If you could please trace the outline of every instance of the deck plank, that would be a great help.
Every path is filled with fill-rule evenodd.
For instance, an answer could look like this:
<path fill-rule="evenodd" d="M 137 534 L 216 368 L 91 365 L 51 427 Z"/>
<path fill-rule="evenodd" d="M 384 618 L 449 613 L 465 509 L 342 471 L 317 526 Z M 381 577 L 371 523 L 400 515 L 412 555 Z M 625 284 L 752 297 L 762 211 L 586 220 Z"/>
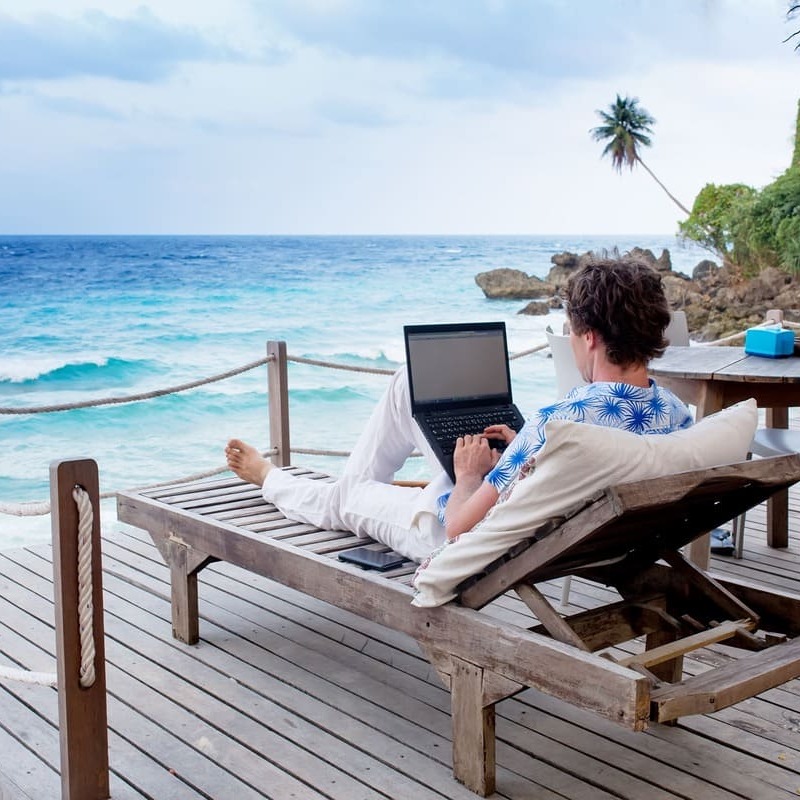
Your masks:
<path fill-rule="evenodd" d="M 452 778 L 449 696 L 411 638 L 222 562 L 206 568 L 200 575 L 201 643 L 190 648 L 171 638 L 168 572 L 151 540 L 139 531 L 123 528 L 103 534 L 109 694 L 110 758 L 113 798 L 172 797 L 303 798 L 474 798 Z M 713 715 L 683 718 L 678 726 L 656 726 L 637 734 L 531 689 L 497 705 L 498 798 L 572 798 L 634 800 L 781 798 L 798 797 L 800 777 L 800 681 L 794 681 Z M 6 683 L 0 686 L 0 800 L 29 800 L 59 795 L 56 692 L 49 688 Z M 54 670 L 51 549 L 44 545 L 0 554 L 0 663 L 19 663 L 30 669 Z M 713 556 L 713 571 L 767 583 L 787 591 L 800 592 L 800 493 L 790 492 L 790 547 L 783 551 L 766 548 L 764 508 L 748 513 L 744 560 Z M 613 599 L 613 592 L 576 577 L 570 597 L 570 612 L 588 609 Z M 534 623 L 529 609 L 510 595 L 493 603 L 486 611 L 501 620 Z M 726 645 L 717 645 L 685 659 L 687 674 L 697 674 L 732 657 Z M 560 580 L 540 587 L 555 606 L 560 600 Z M 166 490 L 192 498 L 191 487 Z M 620 650 L 634 654 L 640 645 L 633 643 Z"/>
<path fill-rule="evenodd" d="M 217 565 L 220 570 L 230 570 L 236 572 L 235 568 L 232 568 L 228 565 Z M 347 616 L 346 612 L 342 612 L 341 610 L 337 609 L 332 609 L 333 613 L 337 613 L 340 615 Z M 263 605 L 257 610 L 257 614 L 263 614 L 266 610 Z M 330 633 L 334 636 L 339 636 L 342 634 L 338 631 L 331 631 Z M 287 590 L 283 587 L 277 587 L 278 591 L 280 591 L 288 594 Z M 260 580 L 257 576 L 253 576 L 249 581 L 256 582 Z M 730 781 L 731 788 L 735 788 L 736 781 Z M 310 622 L 312 627 L 317 626 L 318 628 L 318 623 Z M 424 668 L 427 672 L 428 670 L 427 661 L 426 663 L 425 661 Z M 363 624 L 369 625 L 373 624 L 366 621 L 362 621 Z M 708 790 L 705 792 L 711 796 L 715 796 L 717 795 L 709 794 Z M 419 663 L 421 663 L 419 659 L 415 659 Z M 730 796 L 723 793 L 722 796 Z M 659 775 L 659 780 L 664 780 L 660 777 Z M 408 690 L 406 686 L 404 690 Z M 359 619 L 358 617 L 353 619 Z M 395 636 L 399 636 L 397 633 Z M 615 728 L 617 726 L 611 726 Z M 673 774 L 673 780 L 675 777 Z M 390 631 L 386 633 L 391 633 Z M 302 597 L 302 595 L 299 596 Z"/>
<path fill-rule="evenodd" d="M 179 732 L 185 744 L 214 754 L 214 760 L 231 773 L 207 777 L 198 785 L 209 786 L 211 796 L 266 797 L 235 785 L 232 776 L 238 776 L 250 786 L 270 786 L 270 796 L 287 797 L 297 793 L 300 787 L 287 779 L 288 774 L 314 775 L 330 798 L 370 798 L 388 796 L 385 792 L 394 784 L 409 798 L 421 797 L 412 781 L 402 781 L 394 771 L 386 778 L 383 792 L 373 790 L 358 778 L 351 778 L 346 772 L 367 774 L 371 781 L 380 784 L 381 762 L 364 756 L 344 745 L 338 738 L 308 724 L 301 715 L 288 715 L 264 696 L 231 679 L 229 671 L 205 668 L 195 649 L 172 645 L 172 640 L 156 640 L 136 623 L 153 626 L 152 616 L 142 621 L 139 604 L 124 603 L 129 622 L 116 618 L 116 597 L 108 592 L 106 610 L 109 621 L 107 648 L 109 675 L 114 677 L 113 692 L 126 702 L 133 703 L 158 725 Z M 196 774 L 197 766 L 180 760 L 181 752 L 170 753 L 172 768 L 181 774 Z M 254 757 L 252 744 L 255 740 L 263 758 Z M 132 685 L 129 672 L 136 666 L 136 679 Z M 307 787 L 301 796 L 312 796 Z M 35 571 L 36 561 L 29 564 Z"/>
<path fill-rule="evenodd" d="M 157 692 L 137 677 L 133 678 L 125 669 L 118 666 L 115 658 L 107 657 L 107 673 L 110 679 L 108 701 L 110 736 L 109 747 L 113 772 L 115 760 L 123 771 L 136 775 L 143 767 L 145 779 L 149 781 L 148 796 L 178 798 L 196 798 L 224 794 L 230 791 L 247 800 L 260 800 L 267 795 L 248 786 L 235 771 L 244 765 L 245 776 L 252 763 L 260 763 L 248 754 L 230 771 L 230 758 L 209 759 L 204 751 L 214 746 L 213 730 L 200 732 L 192 739 L 190 735 L 195 727 L 195 717 L 182 711 L 167 694 Z M 48 704 L 36 703 L 46 711 L 55 739 L 54 764 L 58 765 L 57 717 L 56 694 L 52 689 L 24 686 L 15 690 L 22 700 L 35 691 L 47 693 Z M 33 618 L 24 625 L 25 637 L 30 643 L 44 651 L 51 646 L 52 632 L 38 619 Z M 276 781 L 288 792 L 302 789 L 304 797 L 306 788 L 296 781 L 285 781 L 282 772 L 265 769 L 253 782 L 266 778 Z M 159 747 L 151 756 L 149 765 L 142 763 L 137 754 L 156 735 L 159 739 Z M 25 604 L 34 612 L 47 612 L 48 599 L 31 593 Z M 36 654 L 26 652 L 19 642 L 11 642 L 15 653 L 24 653 L 28 662 L 32 662 Z M 114 731 L 123 731 L 122 736 L 134 743 L 134 747 L 124 744 L 118 749 Z M 11 597 L 18 598 L 26 589 L 10 586 Z M 116 642 L 107 635 L 107 650 L 114 650 Z M 15 634 L 6 632 L 0 643 L 8 641 Z M 113 794 L 115 798 L 123 796 L 118 788 Z M 128 761 L 131 755 L 135 758 L 134 763 Z"/>

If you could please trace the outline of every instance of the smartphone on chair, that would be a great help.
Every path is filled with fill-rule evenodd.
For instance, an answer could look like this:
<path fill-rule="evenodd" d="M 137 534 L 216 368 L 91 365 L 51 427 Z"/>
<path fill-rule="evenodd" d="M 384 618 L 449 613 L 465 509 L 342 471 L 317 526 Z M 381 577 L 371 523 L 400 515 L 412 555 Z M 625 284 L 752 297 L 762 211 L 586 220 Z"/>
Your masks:
<path fill-rule="evenodd" d="M 350 563 L 356 564 L 367 569 L 372 569 L 380 571 L 385 571 L 396 568 L 400 566 L 409 560 L 400 554 L 393 551 L 383 552 L 367 545 L 343 552 L 338 555 L 339 560 Z"/>

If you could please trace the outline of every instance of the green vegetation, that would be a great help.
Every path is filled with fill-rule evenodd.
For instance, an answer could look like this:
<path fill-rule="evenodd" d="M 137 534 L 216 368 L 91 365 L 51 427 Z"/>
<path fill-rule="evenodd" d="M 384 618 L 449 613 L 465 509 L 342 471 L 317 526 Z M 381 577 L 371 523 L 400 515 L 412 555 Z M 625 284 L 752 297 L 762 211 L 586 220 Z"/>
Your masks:
<path fill-rule="evenodd" d="M 621 173 L 623 165 L 632 169 L 639 163 L 688 217 L 678 225 L 680 234 L 713 252 L 728 266 L 749 277 L 768 267 L 775 267 L 800 275 L 800 101 L 798 107 L 793 157 L 790 167 L 772 183 L 759 190 L 740 183 L 724 185 L 706 184 L 695 199 L 691 212 L 673 196 L 640 158 L 638 148 L 651 146 L 652 127 L 656 120 L 639 103 L 638 97 L 617 97 L 606 111 L 597 110 L 603 124 L 589 131 L 596 142 L 607 142 L 601 156 L 611 156 L 613 168 Z M 786 19 L 791 20 L 800 14 L 800 3 L 790 3 Z M 800 37 L 799 29 L 788 36 L 784 42 Z M 795 49 L 800 49 L 800 42 L 796 42 Z"/>
<path fill-rule="evenodd" d="M 721 255 L 726 263 L 748 276 L 756 274 L 766 267 L 777 267 L 793 273 L 800 273 L 800 106 L 799 102 L 793 159 L 789 168 L 773 182 L 759 191 L 743 184 L 716 185 L 708 183 L 698 194 L 688 219 L 678 224 L 681 235 Z"/>
<path fill-rule="evenodd" d="M 698 194 L 688 218 L 678 224 L 681 235 L 717 253 L 727 265 L 736 269 L 746 276 L 753 276 L 766 267 L 778 267 L 794 274 L 800 274 L 800 102 L 798 108 L 793 157 L 789 168 L 773 182 L 759 191 L 743 184 L 716 185 L 708 183 Z M 800 3 L 790 3 L 786 20 L 793 20 L 800 11 Z M 800 31 L 795 31 L 783 41 L 788 42 L 800 35 Z M 800 49 L 800 43 L 795 43 L 795 50 Z"/>

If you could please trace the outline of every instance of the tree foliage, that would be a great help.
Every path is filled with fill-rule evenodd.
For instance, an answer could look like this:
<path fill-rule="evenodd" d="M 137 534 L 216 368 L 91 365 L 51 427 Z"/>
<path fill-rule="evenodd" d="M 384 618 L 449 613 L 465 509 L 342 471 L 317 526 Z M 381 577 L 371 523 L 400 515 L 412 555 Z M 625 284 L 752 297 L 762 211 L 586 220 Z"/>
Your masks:
<path fill-rule="evenodd" d="M 749 232 L 747 239 L 751 249 L 751 257 L 759 268 L 767 266 L 777 266 L 793 272 L 800 272 L 800 262 L 797 244 L 800 240 L 800 169 L 791 168 L 772 183 L 765 187 L 758 195 L 753 205 L 750 217 Z"/>
<path fill-rule="evenodd" d="M 689 217 L 678 225 L 682 236 L 719 253 L 728 264 L 738 268 L 746 275 L 752 275 L 767 267 L 773 266 L 800 275 L 800 102 L 798 104 L 793 157 L 789 168 L 773 182 L 759 191 L 743 184 L 716 185 L 707 183 L 697 196 Z M 800 2 L 790 1 L 786 20 L 794 20 L 800 13 Z M 795 41 L 795 50 L 800 49 L 800 29 L 789 35 L 783 42 Z"/>
<path fill-rule="evenodd" d="M 741 240 L 740 221 L 745 217 L 757 194 L 755 190 L 743 184 L 732 184 L 726 185 L 706 184 L 695 199 L 691 213 L 685 221 L 679 223 L 679 229 L 682 236 L 696 242 L 719 255 L 730 263 L 736 263 L 740 257 L 743 244 Z"/>
<path fill-rule="evenodd" d="M 793 273 L 800 273 L 800 169 L 792 167 L 776 180 L 759 191 L 742 184 L 721 185 L 707 184 L 697 196 L 689 218 L 679 226 L 682 236 L 720 253 L 728 263 L 737 267 L 746 275 L 752 275 L 767 267 L 777 267 Z"/>
<path fill-rule="evenodd" d="M 746 275 L 753 275 L 770 265 L 800 275 L 800 102 L 798 102 L 794 149 L 791 165 L 782 175 L 759 191 L 743 184 L 716 185 L 708 183 L 698 194 L 689 217 L 679 225 L 681 235 L 719 253 L 727 263 L 738 268 Z"/>

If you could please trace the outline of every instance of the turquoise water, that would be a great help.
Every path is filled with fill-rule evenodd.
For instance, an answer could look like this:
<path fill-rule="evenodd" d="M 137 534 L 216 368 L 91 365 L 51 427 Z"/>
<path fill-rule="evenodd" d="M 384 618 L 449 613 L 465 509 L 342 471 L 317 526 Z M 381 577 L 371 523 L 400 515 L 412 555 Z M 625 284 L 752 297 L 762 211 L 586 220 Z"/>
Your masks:
<path fill-rule="evenodd" d="M 689 273 L 705 253 L 682 246 L 672 237 L 5 237 L 0 240 L 0 407 L 24 408 L 147 392 L 215 375 L 264 357 L 267 339 L 285 339 L 289 354 L 363 366 L 397 368 L 403 361 L 402 326 L 407 323 L 505 319 L 512 353 L 543 342 L 546 324 L 560 326 L 563 316 L 531 317 L 516 314 L 525 301 L 486 300 L 473 279 L 478 272 L 506 266 L 544 277 L 556 252 L 641 247 L 671 250 L 674 269 Z M 233 434 L 268 447 L 265 366 L 225 381 L 149 401 L 52 413 L 0 416 L 0 505 L 47 500 L 49 462 L 62 457 L 90 457 L 98 461 L 102 492 L 174 479 L 223 466 L 222 446 Z M 289 364 L 291 443 L 293 447 L 349 450 L 385 383 L 386 377 Z M 551 361 L 541 353 L 511 362 L 515 397 L 523 410 L 549 402 L 556 391 Z M 48 539 L 50 518 L 0 515 L 0 550 Z M 336 472 L 341 459 L 295 455 L 295 462 Z M 104 502 L 104 525 L 114 525 L 113 501 Z M 411 462 L 405 474 L 419 474 L 423 466 Z"/>

